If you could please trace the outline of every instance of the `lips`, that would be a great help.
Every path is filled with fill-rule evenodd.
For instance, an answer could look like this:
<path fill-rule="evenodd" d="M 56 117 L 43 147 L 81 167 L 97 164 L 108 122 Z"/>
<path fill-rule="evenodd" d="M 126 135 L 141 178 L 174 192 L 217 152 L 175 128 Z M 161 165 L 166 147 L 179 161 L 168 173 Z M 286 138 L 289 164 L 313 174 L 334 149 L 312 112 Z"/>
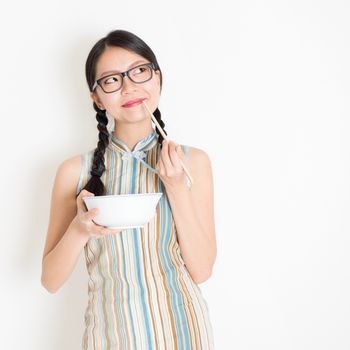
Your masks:
<path fill-rule="evenodd" d="M 131 100 L 122 105 L 122 107 L 130 107 L 134 105 L 136 105 L 140 103 L 144 100 L 146 99 L 144 98 L 141 98 L 137 99 Z"/>

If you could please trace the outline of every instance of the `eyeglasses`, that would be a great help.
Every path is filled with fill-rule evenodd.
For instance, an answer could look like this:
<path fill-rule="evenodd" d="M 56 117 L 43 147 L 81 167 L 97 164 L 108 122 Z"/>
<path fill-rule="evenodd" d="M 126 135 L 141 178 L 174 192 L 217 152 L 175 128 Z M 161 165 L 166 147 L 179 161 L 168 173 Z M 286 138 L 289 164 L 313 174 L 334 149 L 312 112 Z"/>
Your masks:
<path fill-rule="evenodd" d="M 124 77 L 127 76 L 135 83 L 143 83 L 151 79 L 153 75 L 153 70 L 155 70 L 155 65 L 152 62 L 140 65 L 139 65 L 130 69 L 127 71 L 119 73 L 111 74 L 96 80 L 92 88 L 92 91 L 94 91 L 98 84 L 105 93 L 110 93 L 115 92 L 121 89 L 124 81 Z"/>

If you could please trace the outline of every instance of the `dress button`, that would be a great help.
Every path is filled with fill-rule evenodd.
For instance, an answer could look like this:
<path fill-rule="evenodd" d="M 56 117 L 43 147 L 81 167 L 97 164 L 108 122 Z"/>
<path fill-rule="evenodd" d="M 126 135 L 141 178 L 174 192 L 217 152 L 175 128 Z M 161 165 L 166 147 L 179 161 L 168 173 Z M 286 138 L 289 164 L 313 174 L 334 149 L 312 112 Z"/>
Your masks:
<path fill-rule="evenodd" d="M 136 155 L 141 158 L 145 158 L 146 157 L 146 153 L 143 151 L 138 151 L 134 153 L 136 154 L 134 155 Z"/>
<path fill-rule="evenodd" d="M 125 160 L 123 161 L 128 160 L 128 158 L 129 158 L 127 153 L 124 153 L 122 157 L 122 159 Z"/>

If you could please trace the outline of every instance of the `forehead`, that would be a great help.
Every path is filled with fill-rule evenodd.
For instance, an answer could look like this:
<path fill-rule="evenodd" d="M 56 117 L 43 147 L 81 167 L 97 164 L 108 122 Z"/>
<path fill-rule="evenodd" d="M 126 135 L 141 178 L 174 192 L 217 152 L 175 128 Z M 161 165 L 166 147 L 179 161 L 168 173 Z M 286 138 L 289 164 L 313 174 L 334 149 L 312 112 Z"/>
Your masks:
<path fill-rule="evenodd" d="M 111 71 L 117 72 L 121 72 L 125 71 L 136 61 L 140 61 L 140 64 L 148 61 L 144 57 L 139 55 L 134 52 L 118 47 L 109 47 L 102 53 L 98 60 L 96 67 L 96 79 L 97 79 L 104 75 L 104 72 Z"/>

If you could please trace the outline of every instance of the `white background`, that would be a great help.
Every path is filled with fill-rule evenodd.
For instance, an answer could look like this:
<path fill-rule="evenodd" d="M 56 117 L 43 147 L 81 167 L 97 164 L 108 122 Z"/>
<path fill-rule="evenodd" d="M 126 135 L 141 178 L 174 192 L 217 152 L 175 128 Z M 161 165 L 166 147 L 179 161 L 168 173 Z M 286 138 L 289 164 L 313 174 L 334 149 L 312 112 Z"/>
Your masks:
<path fill-rule="evenodd" d="M 216 346 L 218 350 L 290 350 L 331 349 L 344 350 L 350 348 L 350 254 L 349 221 L 350 199 L 349 101 L 350 85 L 350 6 L 348 1 L 275 0 L 263 1 L 233 1 L 122 2 L 112 1 L 8 2 L 1 10 L 1 178 L 2 188 L 1 213 L 1 349 L 63 350 L 80 349 L 87 296 L 87 274 L 82 254 L 72 275 L 56 294 L 50 294 L 40 285 L 41 262 L 48 221 L 52 185 L 58 165 L 65 159 L 81 153 L 95 146 L 97 141 L 96 119 L 85 78 L 84 66 L 88 53 L 96 41 L 113 29 L 126 29 L 141 37 L 154 50 L 163 73 L 164 84 L 159 106 L 169 137 L 177 142 L 204 149 L 210 157 L 214 173 L 215 213 L 218 254 L 212 277 L 200 287 L 209 305 Z"/>

